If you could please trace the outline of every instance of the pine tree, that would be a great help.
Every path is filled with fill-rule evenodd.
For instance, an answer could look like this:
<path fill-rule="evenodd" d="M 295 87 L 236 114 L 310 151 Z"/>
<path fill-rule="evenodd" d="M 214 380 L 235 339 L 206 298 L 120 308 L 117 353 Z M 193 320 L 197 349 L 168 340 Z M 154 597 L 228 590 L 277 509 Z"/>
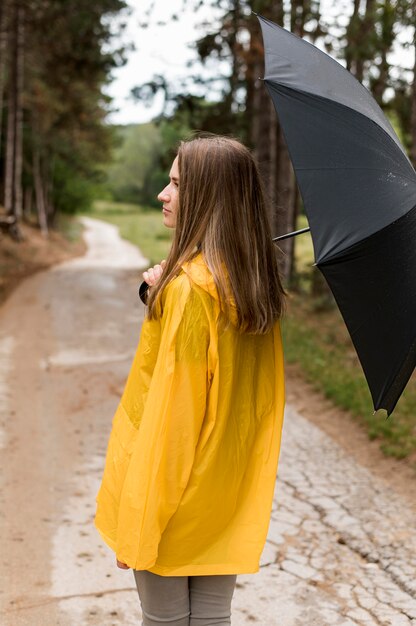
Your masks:
<path fill-rule="evenodd" d="M 111 69 L 123 62 L 123 50 L 105 51 L 112 37 L 111 24 L 107 17 L 117 14 L 126 7 L 124 0 L 95 0 L 87 5 L 79 0 L 4 0 L 0 8 L 0 51 L 5 52 L 0 58 L 0 106 L 5 103 L 5 116 L 0 117 L 0 137 L 6 131 L 5 143 L 0 144 L 1 169 L 0 186 L 6 212 L 19 220 L 28 215 L 34 197 L 40 227 L 45 235 L 60 210 L 74 211 L 88 201 L 91 182 L 97 174 L 97 154 L 101 160 L 110 156 L 111 131 L 104 123 L 109 99 L 103 95 L 103 87 L 108 82 Z"/>

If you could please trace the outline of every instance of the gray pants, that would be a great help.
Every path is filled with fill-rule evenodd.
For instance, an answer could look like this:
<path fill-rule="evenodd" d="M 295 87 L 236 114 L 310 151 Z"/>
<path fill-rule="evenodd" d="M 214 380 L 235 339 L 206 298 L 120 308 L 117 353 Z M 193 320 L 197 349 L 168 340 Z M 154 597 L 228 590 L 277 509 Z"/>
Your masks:
<path fill-rule="evenodd" d="M 236 582 L 236 575 L 184 576 L 160 576 L 145 570 L 133 570 L 141 604 L 143 617 L 142 626 L 156 626 L 162 624 L 172 626 L 227 626 L 231 624 L 231 602 Z"/>

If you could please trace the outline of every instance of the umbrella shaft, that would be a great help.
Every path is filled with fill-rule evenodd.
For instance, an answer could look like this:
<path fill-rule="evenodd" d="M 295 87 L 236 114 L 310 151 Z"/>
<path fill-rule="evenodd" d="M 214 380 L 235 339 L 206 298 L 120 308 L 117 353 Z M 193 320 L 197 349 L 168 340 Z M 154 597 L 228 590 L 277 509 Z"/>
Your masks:
<path fill-rule="evenodd" d="M 283 235 L 273 238 L 272 241 L 276 241 L 286 239 L 297 235 L 302 233 L 309 232 L 310 230 L 309 226 L 308 228 L 301 229 L 290 233 L 287 233 Z"/>

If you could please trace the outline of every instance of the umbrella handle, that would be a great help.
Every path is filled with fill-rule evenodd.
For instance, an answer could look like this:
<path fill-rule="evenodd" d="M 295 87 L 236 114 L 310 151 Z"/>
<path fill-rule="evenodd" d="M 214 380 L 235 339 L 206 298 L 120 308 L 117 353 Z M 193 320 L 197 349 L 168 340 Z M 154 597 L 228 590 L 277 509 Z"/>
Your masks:
<path fill-rule="evenodd" d="M 289 233 L 283 234 L 285 235 L 278 236 L 272 239 L 272 241 L 277 241 L 285 239 L 310 231 L 310 229 L 308 226 L 307 228 L 301 229 L 300 230 Z"/>

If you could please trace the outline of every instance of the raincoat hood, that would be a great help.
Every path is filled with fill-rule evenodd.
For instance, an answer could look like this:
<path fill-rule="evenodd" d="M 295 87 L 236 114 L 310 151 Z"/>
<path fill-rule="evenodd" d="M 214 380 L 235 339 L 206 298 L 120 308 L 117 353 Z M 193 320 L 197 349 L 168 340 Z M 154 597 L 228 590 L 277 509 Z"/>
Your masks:
<path fill-rule="evenodd" d="M 181 266 L 183 271 L 187 274 L 190 280 L 205 291 L 215 300 L 220 304 L 219 297 L 213 275 L 206 262 L 201 251 L 195 257 Z M 230 307 L 230 320 L 234 326 L 236 325 L 238 320 L 237 308 L 234 297 L 231 294 L 228 299 L 228 303 Z"/>

